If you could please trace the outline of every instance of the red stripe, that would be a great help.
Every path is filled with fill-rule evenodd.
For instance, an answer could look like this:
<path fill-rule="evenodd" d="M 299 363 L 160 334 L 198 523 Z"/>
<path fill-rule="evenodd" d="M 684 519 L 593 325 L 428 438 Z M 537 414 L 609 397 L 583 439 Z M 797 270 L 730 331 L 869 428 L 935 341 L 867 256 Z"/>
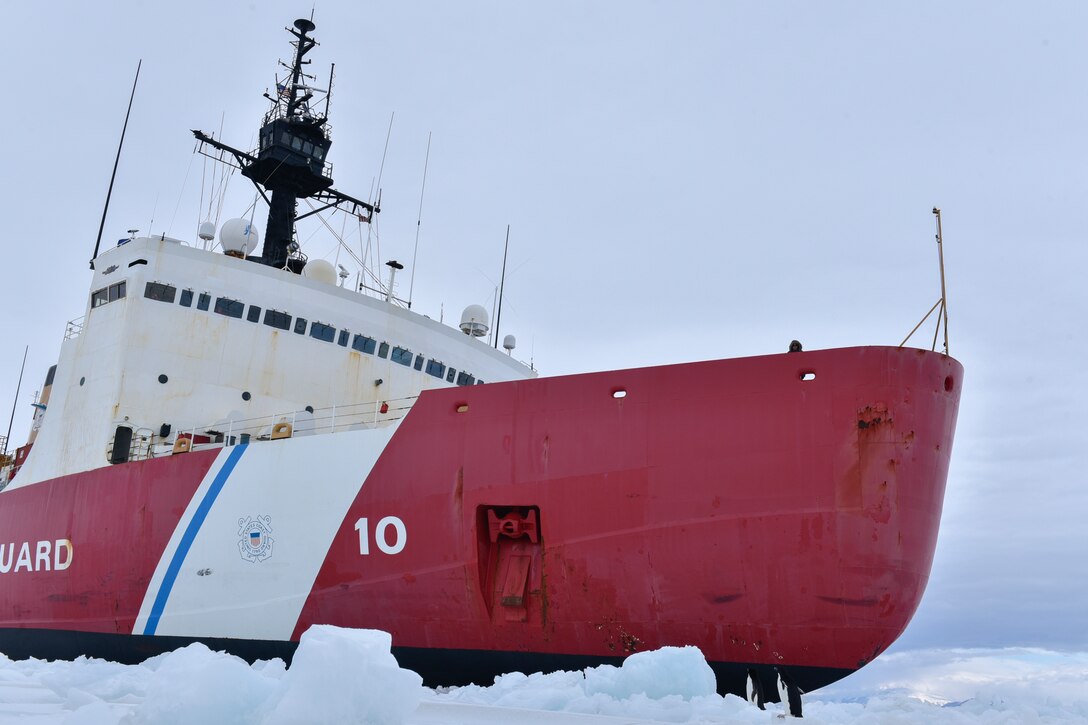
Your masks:
<path fill-rule="evenodd" d="M 32 550 L 38 542 L 69 538 L 73 547 L 71 567 L 63 571 L 15 571 L 15 561 L 10 572 L 0 575 L 0 627 L 68 628 L 92 632 L 131 633 L 149 582 L 162 554 L 190 500 L 219 451 L 211 450 L 102 468 L 6 491 L 0 497 L 0 545 L 20 547 L 26 541 Z"/>

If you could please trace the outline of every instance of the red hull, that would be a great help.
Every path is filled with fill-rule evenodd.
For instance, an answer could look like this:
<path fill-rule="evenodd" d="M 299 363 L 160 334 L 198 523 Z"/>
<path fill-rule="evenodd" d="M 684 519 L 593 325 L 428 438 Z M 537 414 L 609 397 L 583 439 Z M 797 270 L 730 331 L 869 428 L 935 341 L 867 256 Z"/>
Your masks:
<path fill-rule="evenodd" d="M 894 348 L 852 348 L 522 381 L 423 393 L 381 455 L 343 519 L 299 616 L 292 641 L 315 622 L 388 630 L 397 646 L 414 650 L 570 656 L 596 661 L 670 644 L 697 644 L 710 661 L 849 672 L 871 660 L 903 633 L 926 587 L 937 536 L 962 376 L 960 363 L 936 353 Z M 0 493 L 0 543 L 73 538 L 79 556 L 66 571 L 5 573 L 0 591 L 0 628 L 41 628 L 129 634 L 164 548 L 216 452 L 208 451 L 113 467 Z M 360 556 L 359 520 L 398 516 L 410 534 L 397 556 Z"/>

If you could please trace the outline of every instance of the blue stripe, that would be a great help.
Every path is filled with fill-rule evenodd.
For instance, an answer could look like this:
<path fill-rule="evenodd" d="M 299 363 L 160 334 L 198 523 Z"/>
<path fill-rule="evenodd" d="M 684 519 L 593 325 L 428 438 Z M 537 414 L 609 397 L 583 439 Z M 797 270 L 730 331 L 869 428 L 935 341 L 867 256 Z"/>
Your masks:
<path fill-rule="evenodd" d="M 243 444 L 234 447 L 206 493 L 189 523 L 173 556 L 160 586 L 144 631 L 144 635 L 154 635 L 173 586 L 186 556 L 211 508 L 248 444 Z"/>

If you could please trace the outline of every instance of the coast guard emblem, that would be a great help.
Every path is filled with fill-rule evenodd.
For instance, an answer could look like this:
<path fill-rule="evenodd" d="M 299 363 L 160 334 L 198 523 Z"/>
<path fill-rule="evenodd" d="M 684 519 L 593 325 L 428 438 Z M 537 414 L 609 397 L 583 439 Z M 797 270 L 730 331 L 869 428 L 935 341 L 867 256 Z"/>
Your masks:
<path fill-rule="evenodd" d="M 247 517 L 238 521 L 239 527 L 238 534 L 240 538 L 238 548 L 242 558 L 251 562 L 260 562 L 271 557 L 274 541 L 271 535 L 272 531 L 270 516 L 258 516 L 254 518 Z"/>

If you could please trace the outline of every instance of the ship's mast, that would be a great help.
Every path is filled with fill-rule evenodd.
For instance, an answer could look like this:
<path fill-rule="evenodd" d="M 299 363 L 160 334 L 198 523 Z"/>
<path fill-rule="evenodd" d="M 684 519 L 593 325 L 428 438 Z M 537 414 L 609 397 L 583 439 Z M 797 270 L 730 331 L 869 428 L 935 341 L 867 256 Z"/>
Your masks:
<path fill-rule="evenodd" d="M 304 56 L 318 44 L 308 34 L 315 29 L 314 22 L 299 18 L 288 31 L 294 36 L 295 56 L 285 81 L 277 84 L 275 95 L 264 94 L 273 104 L 263 121 L 259 136 L 259 146 L 254 155 L 226 145 L 197 130 L 192 131 L 201 144 L 201 152 L 230 164 L 223 152 L 231 155 L 244 176 L 252 180 L 270 207 L 261 260 L 266 265 L 282 268 L 288 265 L 289 249 L 294 237 L 294 225 L 297 220 L 332 207 L 340 208 L 369 223 L 373 214 L 381 210 L 377 207 L 332 189 L 333 180 L 327 173 L 326 157 L 331 144 L 328 134 L 327 117 L 314 111 L 309 104 L 315 93 L 329 93 L 308 85 L 314 79 L 302 71 L 309 62 Z M 297 201 L 302 198 L 313 198 L 325 205 L 301 216 L 297 215 Z M 218 150 L 219 154 L 207 153 L 205 145 Z"/>

